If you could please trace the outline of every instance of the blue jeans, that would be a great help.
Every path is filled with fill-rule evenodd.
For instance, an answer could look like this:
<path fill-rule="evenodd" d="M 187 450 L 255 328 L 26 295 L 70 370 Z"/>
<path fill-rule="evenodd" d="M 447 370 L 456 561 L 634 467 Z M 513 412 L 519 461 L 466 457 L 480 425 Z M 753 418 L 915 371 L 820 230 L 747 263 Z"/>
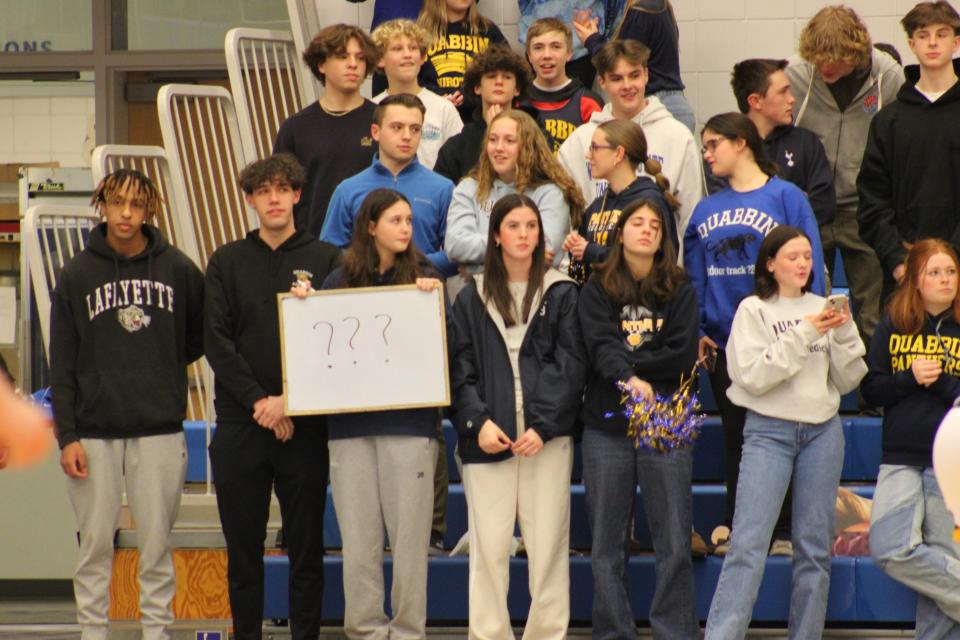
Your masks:
<path fill-rule="evenodd" d="M 932 468 L 883 464 L 880 468 L 871 514 L 870 543 L 871 553 L 879 567 L 892 577 L 917 592 L 916 640 L 960 639 L 960 561 L 952 539 L 954 521 L 946 506 Z"/>
<path fill-rule="evenodd" d="M 692 503 L 692 448 L 661 454 L 635 449 L 633 441 L 624 434 L 612 434 L 587 426 L 582 441 L 583 467 L 587 511 L 592 534 L 592 568 L 594 583 L 592 622 L 594 639 L 614 639 L 635 638 L 637 633 L 627 588 L 630 531 L 634 513 L 636 486 L 639 482 L 656 555 L 656 587 L 649 616 L 653 637 L 657 639 L 682 640 L 699 638 L 699 625 L 696 617 L 691 553 Z"/>
<path fill-rule="evenodd" d="M 654 94 L 663 104 L 675 119 L 679 121 L 689 128 L 691 132 L 695 134 L 696 119 L 693 109 L 687 100 L 683 91 L 671 90 L 663 90 Z"/>
<path fill-rule="evenodd" d="M 706 640 L 741 640 L 746 633 L 764 570 L 770 538 L 789 483 L 793 478 L 792 537 L 794 552 L 788 637 L 809 640 L 822 637 L 830 579 L 830 552 L 835 516 L 835 502 L 843 461 L 844 441 L 841 423 L 836 416 L 821 425 L 775 419 L 748 410 L 744 431 L 744 442 L 737 492 L 737 502 L 730 550 L 725 559 L 709 614 L 706 630 Z"/>

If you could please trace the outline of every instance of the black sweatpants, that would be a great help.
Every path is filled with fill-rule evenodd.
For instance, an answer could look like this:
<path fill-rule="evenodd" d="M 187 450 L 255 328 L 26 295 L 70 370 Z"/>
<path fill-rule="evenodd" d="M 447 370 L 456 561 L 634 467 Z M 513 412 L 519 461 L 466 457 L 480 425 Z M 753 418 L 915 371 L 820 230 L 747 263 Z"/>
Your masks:
<path fill-rule="evenodd" d="M 260 640 L 263 621 L 264 577 L 263 559 L 271 493 L 275 489 L 280 506 L 284 536 L 290 560 L 289 596 L 290 629 L 293 640 L 316 639 L 319 633 L 324 582 L 323 520 L 329 465 L 325 424 L 314 418 L 307 421 L 295 420 L 294 437 L 287 443 L 278 442 L 272 432 L 252 423 L 219 425 L 209 448 L 217 496 L 217 503 L 227 547 L 229 596 L 236 640 Z"/>
<path fill-rule="evenodd" d="M 711 389 L 717 404 L 721 419 L 724 436 L 726 499 L 725 525 L 732 528 L 743 443 L 746 410 L 732 403 L 725 394 L 731 383 L 728 373 L 725 350 L 718 350 L 715 368 L 709 374 Z M 773 534 L 773 539 L 791 540 L 792 486 L 788 485 L 788 489 Z"/>

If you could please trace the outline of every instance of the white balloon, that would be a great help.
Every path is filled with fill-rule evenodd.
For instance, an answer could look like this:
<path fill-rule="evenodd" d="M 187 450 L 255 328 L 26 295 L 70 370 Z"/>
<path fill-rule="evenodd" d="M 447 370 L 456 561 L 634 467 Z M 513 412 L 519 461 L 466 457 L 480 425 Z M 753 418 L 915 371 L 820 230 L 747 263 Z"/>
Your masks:
<path fill-rule="evenodd" d="M 933 444 L 933 462 L 935 474 L 946 505 L 954 517 L 955 525 L 960 526 L 960 408 L 954 407 L 946 414 L 939 427 Z"/>

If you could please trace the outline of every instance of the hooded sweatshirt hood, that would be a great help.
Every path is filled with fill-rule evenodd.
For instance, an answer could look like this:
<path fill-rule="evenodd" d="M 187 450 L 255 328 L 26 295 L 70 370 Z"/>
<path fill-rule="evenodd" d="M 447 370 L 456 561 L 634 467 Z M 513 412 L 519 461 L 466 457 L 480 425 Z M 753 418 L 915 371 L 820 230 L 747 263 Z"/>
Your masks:
<path fill-rule="evenodd" d="M 702 162 L 698 147 L 690 130 L 672 116 L 657 96 L 647 96 L 647 106 L 631 119 L 643 128 L 647 143 L 649 157 L 660 162 L 663 174 L 669 181 L 671 190 L 680 202 L 680 207 L 674 214 L 675 229 L 685 229 L 695 206 L 703 197 L 705 187 Z M 586 202 L 592 202 L 603 194 L 607 187 L 607 180 L 593 179 L 585 155 L 596 129 L 600 124 L 615 119 L 611 103 L 607 103 L 601 111 L 594 113 L 590 120 L 570 135 L 559 150 L 558 159 L 581 189 Z M 647 175 L 642 166 L 637 169 L 637 175 Z"/>
<path fill-rule="evenodd" d="M 593 266 L 605 260 L 609 253 L 609 244 L 612 240 L 623 209 L 632 202 L 639 200 L 653 200 L 665 213 L 670 211 L 661 191 L 651 179 L 645 176 L 639 176 L 618 194 L 607 188 L 603 196 L 594 200 L 585 212 L 579 230 L 580 235 L 589 242 L 584 252 L 583 267 L 583 282 L 588 279 Z M 678 249 L 677 235 L 672 214 L 665 216 L 666 226 L 662 233 L 662 238 L 673 240 L 674 248 Z"/>
<path fill-rule="evenodd" d="M 904 72 L 887 53 L 873 50 L 870 72 L 862 86 L 848 106 L 841 112 L 829 88 L 812 64 L 795 55 L 789 58 L 786 71 L 796 102 L 794 124 L 812 131 L 818 135 L 824 146 L 834 177 L 838 210 L 854 211 L 857 205 L 856 179 L 860 169 L 871 121 L 878 112 L 893 103 L 904 80 Z"/>
<path fill-rule="evenodd" d="M 898 99 L 877 115 L 873 122 L 858 178 L 859 198 L 858 221 L 861 237 L 874 249 L 883 267 L 888 286 L 893 286 L 891 272 L 906 258 L 906 244 L 928 237 L 946 239 L 956 249 L 960 248 L 960 225 L 956 219 L 960 206 L 960 164 L 957 160 L 960 143 L 960 81 L 956 83 L 933 103 L 917 90 L 914 81 L 919 79 L 919 69 L 915 65 L 907 68 L 910 81 L 900 88 Z M 960 63 L 954 61 L 954 70 L 960 70 Z"/>
<path fill-rule="evenodd" d="M 106 241 L 106 223 L 91 230 L 87 248 L 65 266 L 53 298 L 51 342 L 51 371 L 54 413 L 61 447 L 81 438 L 133 437 L 178 432 L 182 427 L 186 404 L 186 365 L 202 354 L 203 275 L 183 253 L 169 245 L 157 228 L 146 224 L 141 228 L 148 241 L 145 250 L 134 256 L 125 258 L 112 249 Z"/>
<path fill-rule="evenodd" d="M 931 104 L 929 100 L 918 90 L 916 86 L 920 79 L 920 66 L 915 64 L 904 67 L 904 72 L 906 81 L 900 88 L 897 95 L 897 100 L 906 104 L 921 105 Z M 941 96 L 933 104 L 939 106 L 960 101 L 960 81 L 957 81 Z M 952 64 L 955 75 L 960 76 L 960 59 L 953 59 Z"/>

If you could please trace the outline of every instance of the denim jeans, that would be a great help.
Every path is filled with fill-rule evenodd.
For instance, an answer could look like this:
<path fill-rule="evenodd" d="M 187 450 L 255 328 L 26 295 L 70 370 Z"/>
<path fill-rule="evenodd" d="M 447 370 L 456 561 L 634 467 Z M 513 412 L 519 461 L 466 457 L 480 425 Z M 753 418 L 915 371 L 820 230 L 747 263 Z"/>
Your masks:
<path fill-rule="evenodd" d="M 656 586 L 649 617 L 653 637 L 657 639 L 682 640 L 700 638 L 695 608 L 691 552 L 692 504 L 692 448 L 660 454 L 634 448 L 633 441 L 624 434 L 612 434 L 587 426 L 582 441 L 583 471 L 588 516 L 592 534 L 592 567 L 594 586 L 592 620 L 594 640 L 635 638 L 637 633 L 628 593 L 629 538 L 634 512 L 636 487 L 639 482 L 656 555 Z"/>
<path fill-rule="evenodd" d="M 830 578 L 830 551 L 834 525 L 836 496 L 843 462 L 844 442 L 841 424 L 836 416 L 821 424 L 810 424 L 773 418 L 747 411 L 731 548 L 725 559 L 709 614 L 706 630 L 706 640 L 725 640 L 742 639 L 746 633 L 764 570 L 770 538 L 789 483 L 793 478 L 792 535 L 794 552 L 788 637 L 809 640 L 822 637 Z"/>
<path fill-rule="evenodd" d="M 696 119 L 693 109 L 687 100 L 683 91 L 671 90 L 663 90 L 654 94 L 663 104 L 675 119 L 679 121 L 689 128 L 691 132 L 695 134 Z"/>
<path fill-rule="evenodd" d="M 917 592 L 916 640 L 960 639 L 960 561 L 952 539 L 954 521 L 946 506 L 932 468 L 883 464 L 880 468 L 871 514 L 870 547 L 875 561 L 887 574 Z"/>

